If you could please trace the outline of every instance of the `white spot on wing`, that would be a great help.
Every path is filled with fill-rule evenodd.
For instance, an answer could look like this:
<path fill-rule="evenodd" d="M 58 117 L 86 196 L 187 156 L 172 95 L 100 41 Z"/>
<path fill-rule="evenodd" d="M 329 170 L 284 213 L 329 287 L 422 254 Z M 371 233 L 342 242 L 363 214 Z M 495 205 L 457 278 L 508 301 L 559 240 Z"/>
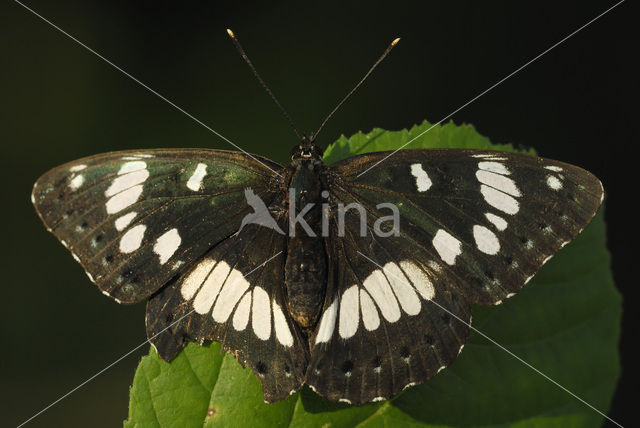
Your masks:
<path fill-rule="evenodd" d="M 433 299 L 435 295 L 435 290 L 431 281 L 423 271 L 423 270 L 413 263 L 409 261 L 401 261 L 400 266 L 416 289 L 424 299 L 429 300 Z"/>
<path fill-rule="evenodd" d="M 146 226 L 141 224 L 136 226 L 135 226 L 129 230 L 121 237 L 119 247 L 121 253 L 130 253 L 138 249 L 141 245 L 144 234 Z"/>
<path fill-rule="evenodd" d="M 115 195 L 109 199 L 106 203 L 106 210 L 108 214 L 113 214 L 118 212 L 135 203 L 139 198 L 142 193 L 143 189 L 143 185 L 137 185 Z"/>
<path fill-rule="evenodd" d="M 206 174 L 207 165 L 203 163 L 199 163 L 196 168 L 194 172 L 189 179 L 187 183 L 187 187 L 191 190 L 196 191 L 200 190 L 203 180 Z"/>
<path fill-rule="evenodd" d="M 124 160 L 137 160 L 145 158 L 152 158 L 155 156 L 151 154 L 138 153 L 130 156 L 125 156 L 121 158 Z"/>
<path fill-rule="evenodd" d="M 181 238 L 176 228 L 173 228 L 162 235 L 158 238 L 153 248 L 154 253 L 156 253 L 159 257 L 159 261 L 161 265 L 166 263 L 171 257 L 179 247 L 181 243 Z"/>
<path fill-rule="evenodd" d="M 480 225 L 473 225 L 473 234 L 476 244 L 477 248 L 482 252 L 486 254 L 493 255 L 497 254 L 500 249 L 500 245 L 499 241 L 497 237 L 492 231 L 485 227 Z"/>
<path fill-rule="evenodd" d="M 517 197 L 522 196 L 514 181 L 510 178 L 503 175 L 492 172 L 481 170 L 476 171 L 476 177 L 479 182 L 506 193 Z"/>
<path fill-rule="evenodd" d="M 78 172 L 83 170 L 88 166 L 84 164 L 79 164 L 81 165 L 77 165 L 70 168 L 69 169 L 70 172 Z"/>
<path fill-rule="evenodd" d="M 502 156 L 501 157 L 499 153 L 494 153 L 496 154 L 478 154 L 472 155 L 472 157 L 481 159 L 483 158 L 487 160 L 507 160 L 507 158 Z"/>
<path fill-rule="evenodd" d="M 236 331 L 243 331 L 247 327 L 249 319 L 251 303 L 251 292 L 246 292 L 244 296 L 243 296 L 234 313 L 233 320 L 233 326 Z"/>
<path fill-rule="evenodd" d="M 343 339 L 347 339 L 353 336 L 356 332 L 358 328 L 359 322 L 358 291 L 358 285 L 353 285 L 344 292 L 341 298 L 340 304 L 339 333 Z"/>
<path fill-rule="evenodd" d="M 372 331 L 378 328 L 380 324 L 380 320 L 377 309 L 373 301 L 369 295 L 364 289 L 360 289 L 360 303 L 362 315 L 362 318 L 364 326 L 368 331 Z"/>
<path fill-rule="evenodd" d="M 211 259 L 205 259 L 200 262 L 186 278 L 181 285 L 181 295 L 186 300 L 190 300 L 195 294 L 215 264 L 215 261 Z"/>
<path fill-rule="evenodd" d="M 380 269 L 375 269 L 363 282 L 364 287 L 369 293 L 377 305 L 385 319 L 390 322 L 395 322 L 399 319 L 401 314 L 398 303 L 386 278 Z"/>
<path fill-rule="evenodd" d="M 548 170 L 554 171 L 555 172 L 559 172 L 563 171 L 563 168 L 556 166 L 551 165 L 549 166 L 545 166 L 544 168 Z"/>
<path fill-rule="evenodd" d="M 269 297 L 267 293 L 263 288 L 256 286 L 253 290 L 252 315 L 252 327 L 255 334 L 260 340 L 268 340 L 271 333 L 271 310 L 269 302 Z"/>
<path fill-rule="evenodd" d="M 382 268 L 403 310 L 410 315 L 417 315 L 421 309 L 421 304 L 418 296 L 406 277 L 404 275 L 401 269 L 395 263 L 389 262 Z"/>
<path fill-rule="evenodd" d="M 488 171 L 504 175 L 510 175 L 510 172 L 503 164 L 499 162 L 488 161 L 478 162 L 478 168 L 482 170 Z"/>
<path fill-rule="evenodd" d="M 428 175 L 424 170 L 421 164 L 417 163 L 411 165 L 411 174 L 415 177 L 416 181 L 417 191 L 422 192 L 426 191 L 432 186 L 432 182 Z"/>
<path fill-rule="evenodd" d="M 283 312 L 280 306 L 274 301 L 272 302 L 274 325 L 275 329 L 276 337 L 281 344 L 286 347 L 291 347 L 293 344 L 293 337 L 289 328 L 287 321 Z"/>
<path fill-rule="evenodd" d="M 69 182 L 69 186 L 72 191 L 74 191 L 80 188 L 84 183 L 84 176 L 81 174 L 76 176 Z"/>
<path fill-rule="evenodd" d="M 432 260 L 431 260 L 427 262 L 427 264 L 434 272 L 439 273 L 441 272 L 442 268 L 438 263 Z"/>
<path fill-rule="evenodd" d="M 226 262 L 221 261 L 213 269 L 206 273 L 207 277 L 194 300 L 193 305 L 195 312 L 201 314 L 205 314 L 209 312 L 224 283 L 230 271 L 230 267 Z"/>
<path fill-rule="evenodd" d="M 115 220 L 115 227 L 117 231 L 123 231 L 131 222 L 135 217 L 138 214 L 135 212 L 130 212 L 120 217 Z"/>
<path fill-rule="evenodd" d="M 404 390 L 408 388 L 416 385 L 416 382 L 409 382 L 408 384 L 403 387 L 403 391 Z"/>
<path fill-rule="evenodd" d="M 485 217 L 495 226 L 497 230 L 502 231 L 506 229 L 508 225 L 506 221 L 501 217 L 488 212 L 486 214 L 485 212 Z"/>
<path fill-rule="evenodd" d="M 126 174 L 135 171 L 142 170 L 146 168 L 146 162 L 142 161 L 132 161 L 130 162 L 125 162 L 120 169 L 117 174 L 120 175 Z"/>
<path fill-rule="evenodd" d="M 554 190 L 559 190 L 563 187 L 562 183 L 557 177 L 550 175 L 548 175 L 546 179 L 547 186 Z"/>
<path fill-rule="evenodd" d="M 602 203 L 604 199 L 605 195 L 605 191 L 602 182 L 598 181 L 599 184 L 601 189 L 600 203 Z M 35 190 L 35 186 L 34 184 L 34 188 Z"/>
<path fill-rule="evenodd" d="M 144 182 L 149 176 L 149 171 L 145 169 L 134 171 L 126 174 L 117 176 L 113 181 L 109 188 L 105 192 L 105 197 L 110 197 L 122 191 Z"/>
<path fill-rule="evenodd" d="M 322 316 L 319 326 L 317 335 L 315 340 L 315 344 L 325 342 L 329 342 L 333 334 L 335 327 L 336 320 L 337 316 L 337 299 L 332 302 L 332 303 L 325 311 Z"/>
<path fill-rule="evenodd" d="M 483 196 L 486 202 L 492 206 L 506 213 L 511 215 L 516 214 L 519 210 L 519 204 L 517 200 L 510 196 L 500 191 L 486 185 L 482 184 L 480 189 Z"/>
<path fill-rule="evenodd" d="M 227 278 L 212 311 L 212 316 L 215 321 L 221 323 L 226 321 L 238 301 L 249 287 L 249 284 L 240 271 L 233 269 Z M 254 308 L 256 295 L 254 291 L 253 300 Z"/>
<path fill-rule="evenodd" d="M 461 252 L 461 242 L 443 229 L 439 229 L 433 239 L 433 245 L 443 261 L 450 265 L 455 265 L 455 259 Z"/>

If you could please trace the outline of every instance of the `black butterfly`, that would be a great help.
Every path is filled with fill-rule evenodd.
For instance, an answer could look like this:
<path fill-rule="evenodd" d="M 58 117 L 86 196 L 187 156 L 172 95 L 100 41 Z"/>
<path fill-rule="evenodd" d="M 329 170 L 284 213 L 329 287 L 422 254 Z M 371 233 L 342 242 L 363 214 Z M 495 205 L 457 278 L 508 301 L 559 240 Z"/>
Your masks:
<path fill-rule="evenodd" d="M 516 293 L 547 260 L 586 226 L 597 210 L 604 194 L 600 183 L 592 174 L 572 165 L 521 154 L 471 150 L 401 150 L 358 178 L 360 173 L 387 156 L 388 152 L 364 154 L 325 167 L 318 147 L 309 141 L 295 147 L 290 167 L 284 167 L 258 156 L 219 150 L 191 149 L 114 152 L 81 159 L 51 170 L 36 182 L 32 199 L 46 227 L 60 239 L 103 293 L 124 304 L 147 300 L 147 333 L 162 359 L 171 360 L 188 341 L 216 340 L 256 372 L 263 385 L 265 401 L 281 400 L 306 383 L 328 399 L 358 403 L 387 398 L 407 387 L 431 378 L 455 359 L 465 342 L 471 317 L 470 304 L 497 304 Z M 309 236 L 298 223 L 295 238 L 281 233 L 289 228 L 289 187 L 293 187 L 298 208 L 315 201 L 305 218 L 318 237 Z M 375 207 L 382 202 L 395 204 L 400 213 L 400 233 L 379 237 L 381 212 Z M 280 229 L 250 222 L 240 230 L 242 220 L 257 210 L 247 202 L 250 193 L 262 200 Z M 340 204 L 356 203 L 367 211 L 366 234 L 361 236 L 360 211 L 348 209 L 340 220 Z M 321 237 L 322 209 L 328 212 L 328 235 Z"/>
<path fill-rule="evenodd" d="M 147 300 L 147 335 L 163 360 L 173 359 L 189 341 L 217 340 L 243 364 L 251 367 L 262 382 L 265 401 L 282 400 L 306 383 L 327 399 L 355 404 L 386 399 L 408 387 L 429 380 L 458 356 L 468 335 L 472 304 L 495 305 L 517 293 L 545 262 L 590 222 L 604 198 L 600 181 L 590 173 L 570 164 L 521 154 L 472 150 L 407 150 L 359 155 L 325 167 L 321 149 L 309 138 L 293 148 L 291 165 L 284 167 L 260 156 L 220 150 L 194 149 L 127 151 L 101 154 L 62 165 L 43 175 L 34 186 L 32 200 L 45 225 L 72 253 L 101 291 L 121 304 Z M 395 207 L 399 223 L 391 222 L 379 204 Z"/>

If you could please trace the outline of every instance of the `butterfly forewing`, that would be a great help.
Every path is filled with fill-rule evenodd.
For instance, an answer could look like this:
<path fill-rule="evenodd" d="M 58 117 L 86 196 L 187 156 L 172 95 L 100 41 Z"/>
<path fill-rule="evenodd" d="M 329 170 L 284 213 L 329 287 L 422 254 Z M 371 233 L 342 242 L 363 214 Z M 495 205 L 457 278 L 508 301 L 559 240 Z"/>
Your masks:
<path fill-rule="evenodd" d="M 398 236 L 392 235 L 385 239 L 399 251 L 407 251 L 423 264 L 438 266 L 444 278 L 475 304 L 496 304 L 516 293 L 553 254 L 577 235 L 594 216 L 603 198 L 602 186 L 598 179 L 589 172 L 569 164 L 522 154 L 468 150 L 407 150 L 399 152 L 363 175 L 357 175 L 389 154 L 376 153 L 350 158 L 333 166 L 332 184 L 336 198 L 352 199 L 367 207 L 370 216 L 375 218 L 377 205 L 383 202 L 391 203 L 398 208 L 400 219 Z"/>
<path fill-rule="evenodd" d="M 242 216 L 252 210 L 245 201 L 244 190 L 250 187 L 266 201 L 273 199 L 273 190 L 278 187 L 272 171 L 249 156 L 235 152 L 195 149 L 114 152 L 85 158 L 57 167 L 41 177 L 34 186 L 32 201 L 45 225 L 70 251 L 102 292 L 123 303 L 133 303 L 146 298 L 193 263 L 213 246 L 239 229 Z M 278 171 L 281 167 L 263 158 L 263 163 Z"/>
<path fill-rule="evenodd" d="M 286 237 L 273 230 L 251 224 L 240 232 L 225 240 L 209 252 L 189 271 L 151 298 L 147 306 L 147 333 L 162 358 L 168 360 L 174 357 L 188 341 L 216 340 L 222 343 L 223 349 L 235 353 L 241 365 L 251 367 L 262 383 L 265 400 L 269 402 L 281 400 L 297 390 L 304 382 L 304 372 L 308 359 L 307 346 L 297 327 L 288 314 L 283 285 Z"/>

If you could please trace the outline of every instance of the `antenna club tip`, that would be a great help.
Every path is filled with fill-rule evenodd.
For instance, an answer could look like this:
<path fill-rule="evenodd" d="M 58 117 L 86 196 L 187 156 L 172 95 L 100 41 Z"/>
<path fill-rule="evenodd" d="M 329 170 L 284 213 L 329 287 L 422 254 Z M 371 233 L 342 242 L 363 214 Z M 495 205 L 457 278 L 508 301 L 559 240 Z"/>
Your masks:
<path fill-rule="evenodd" d="M 235 38 L 235 35 L 232 30 L 227 28 L 226 30 L 228 34 L 231 38 Z"/>
<path fill-rule="evenodd" d="M 391 44 L 391 46 L 395 46 L 401 39 L 399 36 L 398 38 L 394 39 Z"/>

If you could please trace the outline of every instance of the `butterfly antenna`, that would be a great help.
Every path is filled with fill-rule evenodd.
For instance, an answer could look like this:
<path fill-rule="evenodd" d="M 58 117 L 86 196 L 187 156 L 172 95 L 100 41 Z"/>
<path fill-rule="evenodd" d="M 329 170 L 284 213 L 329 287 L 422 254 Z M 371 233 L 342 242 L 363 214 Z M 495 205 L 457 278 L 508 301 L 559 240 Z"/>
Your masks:
<path fill-rule="evenodd" d="M 299 140 L 306 139 L 297 129 L 292 119 L 284 108 L 261 77 L 248 57 L 245 52 L 232 30 L 227 29 L 227 33 L 233 42 L 236 48 L 242 57 L 248 65 L 252 71 L 254 75 L 275 103 L 287 120 L 289 124 L 295 133 Z"/>
<path fill-rule="evenodd" d="M 368 77 L 379 64 L 389 53 L 396 45 L 400 40 L 400 38 L 395 38 L 391 43 L 384 52 L 372 66 L 364 76 L 355 86 L 338 104 L 329 114 L 322 123 L 316 132 L 312 134 L 310 140 L 314 142 L 316 138 L 325 125 L 334 114 L 345 102 L 361 85 Z"/>

